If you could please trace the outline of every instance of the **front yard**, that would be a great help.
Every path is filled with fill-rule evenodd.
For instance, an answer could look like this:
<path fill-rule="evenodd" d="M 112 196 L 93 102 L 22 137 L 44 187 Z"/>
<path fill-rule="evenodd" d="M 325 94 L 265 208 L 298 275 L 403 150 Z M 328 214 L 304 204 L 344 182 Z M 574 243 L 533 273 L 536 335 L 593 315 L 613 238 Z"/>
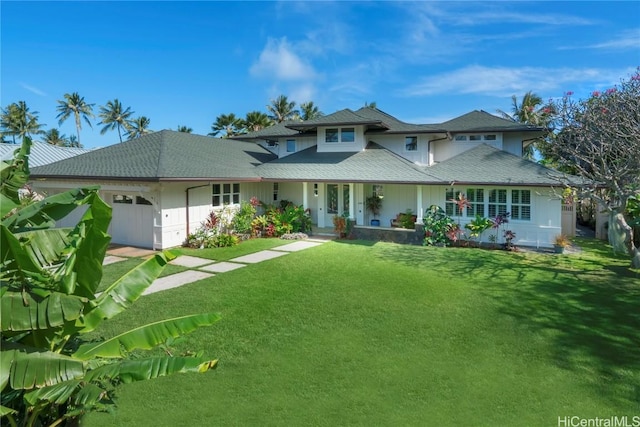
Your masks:
<path fill-rule="evenodd" d="M 105 336 L 154 320 L 191 313 L 218 311 L 223 319 L 212 327 L 196 331 L 173 346 L 173 353 L 202 350 L 221 361 L 217 370 L 203 375 L 182 375 L 123 386 L 117 398 L 120 407 L 116 414 L 92 414 L 83 420 L 86 426 L 143 425 L 558 425 L 558 417 L 575 415 L 584 418 L 639 415 L 640 399 L 640 273 L 627 270 L 628 260 L 615 258 L 599 243 L 583 240 L 584 253 L 565 256 L 470 249 L 421 247 L 359 241 L 336 241 L 173 289 L 144 297 L 100 332 Z M 232 258 L 240 248 L 248 252 L 264 249 L 258 239 L 234 247 L 187 253 L 219 260 Z M 115 264 L 105 267 L 107 274 L 120 267 Z"/>

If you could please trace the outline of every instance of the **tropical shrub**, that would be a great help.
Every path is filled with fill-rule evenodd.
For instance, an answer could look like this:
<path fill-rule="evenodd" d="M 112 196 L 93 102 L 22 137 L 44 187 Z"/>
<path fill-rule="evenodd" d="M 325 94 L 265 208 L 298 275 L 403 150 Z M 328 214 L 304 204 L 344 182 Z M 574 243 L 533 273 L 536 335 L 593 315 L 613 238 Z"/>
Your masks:
<path fill-rule="evenodd" d="M 252 204 L 246 201 L 242 201 L 239 209 L 233 218 L 232 223 L 232 227 L 236 234 L 250 234 L 252 231 L 252 222 L 257 212 L 256 207 Z"/>
<path fill-rule="evenodd" d="M 113 389 L 120 383 L 143 380 L 183 372 L 204 372 L 215 367 L 218 362 L 201 356 L 180 356 L 130 357 L 131 351 L 151 349 L 171 339 L 217 321 L 218 315 L 211 313 L 185 316 L 152 323 L 104 340 L 88 342 L 82 337 L 129 307 L 137 300 L 174 256 L 170 252 L 159 253 L 122 277 L 100 294 L 95 295 L 102 277 L 102 264 L 110 239 L 107 231 L 111 218 L 111 208 L 98 195 L 98 187 L 81 188 L 54 195 L 27 205 L 21 205 L 19 190 L 28 180 L 28 157 L 31 141 L 27 137 L 13 162 L 2 162 L 0 198 L 0 254 L 2 261 L 0 276 L 0 392 L 2 424 L 27 426 L 71 424 L 89 411 L 110 409 Z M 86 210 L 76 227 L 67 229 L 53 228 L 56 221 L 66 216 L 78 206 L 87 206 Z"/>
<path fill-rule="evenodd" d="M 464 226 L 469 232 L 469 237 L 474 240 L 481 241 L 481 237 L 484 232 L 488 229 L 492 227 L 493 223 L 491 219 L 483 217 L 477 214 L 475 218 Z"/>
<path fill-rule="evenodd" d="M 453 219 L 447 215 L 443 209 L 436 205 L 431 205 L 425 213 L 423 221 L 425 228 L 425 234 L 424 245 L 446 245 L 452 240 L 450 237 L 456 238 L 455 228 L 458 226 Z"/>
<path fill-rule="evenodd" d="M 407 209 L 404 213 L 400 214 L 399 220 L 400 224 L 401 227 L 407 229 L 414 229 L 415 227 L 415 219 L 414 221 L 415 216 L 412 211 L 411 209 Z"/>

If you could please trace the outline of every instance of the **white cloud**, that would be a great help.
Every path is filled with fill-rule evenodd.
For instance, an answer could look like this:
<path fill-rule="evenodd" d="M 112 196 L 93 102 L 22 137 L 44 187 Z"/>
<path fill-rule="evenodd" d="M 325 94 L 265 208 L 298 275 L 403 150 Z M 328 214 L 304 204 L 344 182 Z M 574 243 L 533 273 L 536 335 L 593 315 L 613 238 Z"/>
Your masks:
<path fill-rule="evenodd" d="M 630 73 L 630 69 L 622 70 L 610 70 L 590 68 L 578 69 L 560 68 L 524 67 L 517 68 L 499 67 L 490 67 L 474 65 L 449 72 L 423 78 L 420 82 L 403 90 L 401 94 L 405 96 L 424 96 L 440 94 L 470 94 L 503 97 L 532 90 L 536 92 L 561 91 L 571 90 L 577 85 L 589 85 L 593 87 L 609 86 L 617 83 L 626 75 Z"/>
<path fill-rule="evenodd" d="M 586 46 L 585 48 L 607 50 L 615 50 L 640 49 L 640 29 L 635 29 L 624 32 L 620 34 L 615 38 L 599 43 Z"/>
<path fill-rule="evenodd" d="M 266 77 L 274 77 L 277 79 L 287 81 L 312 79 L 317 75 L 313 67 L 301 59 L 293 50 L 285 38 L 278 40 L 270 39 L 260 55 L 258 61 L 251 66 L 250 73 L 255 76 Z"/>
<path fill-rule="evenodd" d="M 29 91 L 37 95 L 42 96 L 47 96 L 47 94 L 43 91 L 35 87 L 25 83 L 21 82 L 20 81 L 20 86 Z"/>

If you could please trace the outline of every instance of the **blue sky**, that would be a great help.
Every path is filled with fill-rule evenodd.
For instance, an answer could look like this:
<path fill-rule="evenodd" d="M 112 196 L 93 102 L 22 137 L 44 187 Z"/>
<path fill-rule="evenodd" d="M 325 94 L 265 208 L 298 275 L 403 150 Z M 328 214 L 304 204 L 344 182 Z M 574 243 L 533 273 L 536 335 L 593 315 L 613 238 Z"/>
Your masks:
<path fill-rule="evenodd" d="M 59 127 L 56 117 L 57 101 L 67 92 L 78 92 L 97 108 L 115 97 L 135 112 L 134 116 L 148 116 L 153 130 L 176 129 L 179 124 L 194 128 L 194 133 L 207 134 L 217 115 L 231 113 L 241 116 L 252 110 L 266 111 L 268 102 L 282 93 L 299 103 L 312 100 L 327 114 L 345 108 L 356 109 L 373 100 L 381 110 L 411 123 L 437 123 L 479 108 L 494 114 L 499 109 L 510 111 L 511 97 L 532 90 L 547 100 L 571 90 L 580 99 L 621 82 L 640 64 L 640 2 L 182 2 L 0 2 L 1 26 L 1 106 L 24 100 L 48 127 L 58 127 L 67 135 L 76 133 L 72 118 Z M 119 142 L 115 131 L 101 135 L 95 118 L 93 128 L 83 126 L 81 141 L 89 149 Z"/>

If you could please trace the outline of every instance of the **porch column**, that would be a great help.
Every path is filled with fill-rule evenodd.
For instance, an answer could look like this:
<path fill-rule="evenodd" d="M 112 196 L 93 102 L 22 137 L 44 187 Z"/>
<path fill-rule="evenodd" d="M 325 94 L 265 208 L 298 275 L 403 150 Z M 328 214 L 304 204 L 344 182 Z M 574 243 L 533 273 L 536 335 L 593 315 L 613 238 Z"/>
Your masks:
<path fill-rule="evenodd" d="M 349 183 L 349 217 L 352 221 L 356 219 L 355 214 L 355 198 L 354 185 L 353 183 Z"/>
<path fill-rule="evenodd" d="M 303 208 L 304 210 L 308 209 L 308 181 L 307 183 L 306 181 L 302 183 L 303 198 L 302 199 Z"/>
<path fill-rule="evenodd" d="M 416 213 L 417 217 L 416 222 L 421 223 L 423 222 L 423 207 L 422 190 L 422 186 L 417 184 L 416 189 L 416 200 L 417 206 Z"/>

